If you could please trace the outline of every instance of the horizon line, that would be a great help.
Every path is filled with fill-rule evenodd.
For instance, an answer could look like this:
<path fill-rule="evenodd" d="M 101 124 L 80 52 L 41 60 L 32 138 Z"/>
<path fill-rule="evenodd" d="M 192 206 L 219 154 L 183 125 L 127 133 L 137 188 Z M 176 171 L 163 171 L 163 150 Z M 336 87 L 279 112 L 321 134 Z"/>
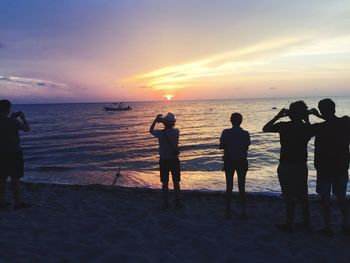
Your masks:
<path fill-rule="evenodd" d="M 118 103 L 133 103 L 154 102 L 161 102 L 170 103 L 174 102 L 193 101 L 218 101 L 239 100 L 250 100 L 269 99 L 273 99 L 304 98 L 323 98 L 336 97 L 334 98 L 343 97 L 350 97 L 350 93 L 349 95 L 343 95 L 321 96 L 295 96 L 265 97 L 261 97 L 233 98 L 227 98 L 221 99 L 217 98 L 211 99 L 184 99 L 176 100 L 178 99 L 170 100 L 146 100 L 124 101 L 96 101 L 64 102 L 54 102 L 40 103 L 42 102 L 34 103 L 12 103 L 12 105 L 41 105 L 62 104 L 87 104 Z"/>

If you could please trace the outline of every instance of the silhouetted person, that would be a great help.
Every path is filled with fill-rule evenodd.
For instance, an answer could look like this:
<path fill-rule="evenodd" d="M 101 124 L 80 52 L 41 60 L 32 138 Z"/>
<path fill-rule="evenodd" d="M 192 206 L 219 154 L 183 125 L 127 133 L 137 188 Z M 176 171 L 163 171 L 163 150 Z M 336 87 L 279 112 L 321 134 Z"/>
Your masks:
<path fill-rule="evenodd" d="M 298 101 L 290 104 L 289 110 L 283 109 L 270 121 L 263 127 L 263 132 L 274 132 L 280 134 L 280 142 L 281 146 L 280 153 L 280 161 L 277 172 L 282 192 L 282 195 L 286 204 L 286 224 L 278 225 L 277 226 L 281 231 L 288 232 L 293 232 L 294 228 L 294 221 L 295 199 L 298 199 L 301 205 L 304 221 L 300 226 L 305 230 L 310 230 L 309 210 L 308 201 L 308 189 L 307 180 L 308 176 L 307 159 L 307 145 L 313 134 L 312 131 L 311 126 L 308 122 L 308 113 L 306 104 L 302 101 Z M 288 116 L 292 121 L 275 123 L 279 119 Z M 307 120 L 307 123 L 306 123 L 302 120 Z"/>
<path fill-rule="evenodd" d="M 23 159 L 23 155 L 20 144 L 19 130 L 29 131 L 29 125 L 25 118 L 24 113 L 20 112 L 10 114 L 11 112 L 11 103 L 7 100 L 1 100 L 0 103 L 0 210 L 6 209 L 7 205 L 5 201 L 5 187 L 7 178 L 11 177 L 11 188 L 14 200 L 14 208 L 17 209 L 30 207 L 30 205 L 21 201 L 20 194 L 20 178 L 23 177 L 23 170 L 24 166 Z"/>
<path fill-rule="evenodd" d="M 331 227 L 330 198 L 331 191 L 337 198 L 343 219 L 343 224 L 342 231 L 349 236 L 350 232 L 348 225 L 348 216 L 346 194 L 348 179 L 348 173 L 350 157 L 349 150 L 350 122 L 350 118 L 346 116 L 340 118 L 335 115 L 335 103 L 330 99 L 324 99 L 319 102 L 318 107 L 321 113 L 320 115 L 316 109 L 313 110 L 315 115 L 325 120 L 325 122 L 313 124 L 316 137 L 315 138 L 315 155 L 314 164 L 317 171 L 317 184 L 316 191 L 320 196 L 323 209 L 325 224 L 325 228 L 321 231 L 327 236 L 332 236 L 333 234 Z"/>
<path fill-rule="evenodd" d="M 180 199 L 180 162 L 178 157 L 179 153 L 178 147 L 179 137 L 180 133 L 178 129 L 174 128 L 176 121 L 174 114 L 169 113 L 163 118 L 161 114 L 156 117 L 151 126 L 149 131 L 154 137 L 158 138 L 159 146 L 159 152 L 160 158 L 159 163 L 160 175 L 160 179 L 162 183 L 163 201 L 163 208 L 169 208 L 169 203 L 168 190 L 169 174 L 171 171 L 174 186 L 175 200 L 175 208 L 181 208 L 182 206 Z M 154 130 L 156 123 L 163 123 L 165 129 L 158 130 Z"/>
<path fill-rule="evenodd" d="M 225 217 L 228 219 L 232 217 L 231 210 L 232 195 L 233 185 L 233 181 L 234 173 L 237 172 L 239 193 L 239 197 L 241 208 L 241 216 L 243 219 L 246 215 L 246 207 L 245 184 L 246 174 L 248 170 L 247 152 L 250 144 L 251 144 L 249 132 L 243 130 L 240 126 L 242 122 L 243 118 L 240 113 L 232 113 L 230 120 L 232 124 L 232 128 L 223 130 L 222 134 L 220 138 L 220 149 L 224 149 L 224 168 L 226 180 Z"/>

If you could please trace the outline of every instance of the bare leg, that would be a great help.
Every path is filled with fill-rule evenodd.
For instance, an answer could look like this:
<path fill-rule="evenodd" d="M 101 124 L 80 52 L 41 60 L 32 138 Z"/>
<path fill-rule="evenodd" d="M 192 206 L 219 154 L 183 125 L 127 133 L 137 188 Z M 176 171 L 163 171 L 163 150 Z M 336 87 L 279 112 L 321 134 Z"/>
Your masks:
<path fill-rule="evenodd" d="M 234 171 L 225 170 L 226 182 L 226 186 L 225 205 L 225 217 L 228 219 L 232 217 L 231 208 L 232 197 L 233 183 L 233 179 Z"/>
<path fill-rule="evenodd" d="M 180 182 L 178 181 L 174 181 L 173 183 L 174 187 L 175 201 L 175 208 L 181 208 L 182 206 L 181 202 L 180 189 Z"/>
<path fill-rule="evenodd" d="M 278 176 L 282 192 L 282 198 L 285 204 L 286 208 L 286 223 L 284 224 L 280 224 L 276 225 L 278 229 L 284 232 L 290 233 L 293 232 L 293 225 L 294 217 L 295 203 L 294 196 L 291 192 L 291 191 L 287 176 L 283 170 L 281 164 L 278 169 Z"/>
<path fill-rule="evenodd" d="M 328 195 L 321 195 L 321 203 L 323 214 L 325 226 L 324 228 L 320 230 L 322 234 L 328 237 L 333 237 L 333 232 L 331 228 L 331 221 L 330 202 L 330 196 Z"/>
<path fill-rule="evenodd" d="M 162 183 L 162 188 L 163 202 L 163 206 L 164 208 L 168 208 L 169 206 L 169 196 L 168 191 L 169 193 L 168 185 L 168 181 Z"/>
<path fill-rule="evenodd" d="M 302 225 L 303 230 L 307 231 L 311 231 L 310 220 L 309 206 L 308 199 L 307 195 L 303 194 L 305 195 L 299 196 L 299 200 L 301 207 L 302 212 L 304 220 L 303 224 Z"/>
<path fill-rule="evenodd" d="M 2 206 L 5 207 L 5 192 L 6 178 L 4 177 L 0 177 L 0 209 Z"/>
<path fill-rule="evenodd" d="M 238 179 L 239 197 L 241 207 L 241 211 L 242 211 L 241 215 L 244 219 L 246 216 L 246 200 L 245 185 L 246 175 L 247 171 L 237 171 Z"/>
<path fill-rule="evenodd" d="M 304 222 L 299 226 L 302 226 L 302 229 L 306 231 L 311 231 L 310 220 L 309 204 L 308 199 L 308 191 L 307 180 L 307 176 L 304 176 L 302 182 L 299 182 L 297 190 L 297 197 L 299 201 L 301 208 L 304 220 Z"/>
<path fill-rule="evenodd" d="M 321 204 L 322 206 L 324 219 L 325 227 L 326 230 L 331 230 L 331 223 L 330 206 L 330 197 L 325 195 L 321 196 Z"/>
<path fill-rule="evenodd" d="M 21 201 L 20 194 L 20 179 L 18 178 L 11 178 L 11 187 L 13 195 L 14 201 L 14 209 L 19 209 L 28 208 L 32 206 L 31 204 Z"/>
<path fill-rule="evenodd" d="M 338 197 L 338 204 L 342 214 L 343 220 L 343 230 L 349 232 L 348 225 L 348 216 L 347 205 L 347 201 L 345 197 Z"/>
<path fill-rule="evenodd" d="M 19 178 L 13 178 L 12 176 L 11 181 L 11 188 L 13 195 L 14 201 L 14 205 L 17 206 L 21 203 L 20 200 L 20 182 Z"/>
<path fill-rule="evenodd" d="M 294 220 L 295 204 L 295 198 L 289 194 L 287 194 L 286 203 L 287 214 L 286 221 L 287 226 L 293 227 Z"/>

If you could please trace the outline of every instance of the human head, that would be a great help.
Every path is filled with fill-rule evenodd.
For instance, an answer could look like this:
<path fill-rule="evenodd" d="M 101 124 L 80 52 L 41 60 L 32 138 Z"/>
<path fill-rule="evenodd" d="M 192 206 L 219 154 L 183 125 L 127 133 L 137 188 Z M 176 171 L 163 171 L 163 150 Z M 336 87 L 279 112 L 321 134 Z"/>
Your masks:
<path fill-rule="evenodd" d="M 11 110 L 11 102 L 8 100 L 0 100 L 0 115 L 3 116 L 8 116 L 10 114 Z"/>
<path fill-rule="evenodd" d="M 297 101 L 292 103 L 291 103 L 289 107 L 289 111 L 288 114 L 291 120 L 294 121 L 300 121 L 307 117 L 308 112 L 307 111 L 307 106 L 304 101 Z"/>
<path fill-rule="evenodd" d="M 230 120 L 232 124 L 232 126 L 239 127 L 241 125 L 243 118 L 241 114 L 236 112 L 237 113 L 232 113 Z"/>
<path fill-rule="evenodd" d="M 174 127 L 176 122 L 176 119 L 174 114 L 170 112 L 168 112 L 166 116 L 163 118 L 163 122 L 165 127 L 170 128 Z"/>
<path fill-rule="evenodd" d="M 319 109 L 321 114 L 323 117 L 327 118 L 331 117 L 335 115 L 335 104 L 331 99 L 327 98 L 320 101 L 319 100 L 318 107 Z"/>

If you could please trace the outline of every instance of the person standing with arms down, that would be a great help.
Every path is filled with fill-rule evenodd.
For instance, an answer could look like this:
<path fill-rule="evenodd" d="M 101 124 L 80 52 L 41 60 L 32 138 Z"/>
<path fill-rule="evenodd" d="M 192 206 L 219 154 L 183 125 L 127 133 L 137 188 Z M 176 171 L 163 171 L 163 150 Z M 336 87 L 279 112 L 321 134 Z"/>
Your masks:
<path fill-rule="evenodd" d="M 245 185 L 246 174 L 248 170 L 247 152 L 250 144 L 251 144 L 249 132 L 243 130 L 240 126 L 242 122 L 243 118 L 240 113 L 233 113 L 230 119 L 232 124 L 232 128 L 223 130 L 222 134 L 220 138 L 220 149 L 224 149 L 224 168 L 226 180 L 225 214 L 225 218 L 229 219 L 232 217 L 231 206 L 232 199 L 233 181 L 234 173 L 237 172 L 239 193 L 239 197 L 241 208 L 241 217 L 244 218 L 246 217 L 246 208 Z"/>
<path fill-rule="evenodd" d="M 289 110 L 283 109 L 270 121 L 263 127 L 263 132 L 270 132 L 279 133 L 281 146 L 279 164 L 277 171 L 283 198 L 286 204 L 286 223 L 284 224 L 277 225 L 277 228 L 282 231 L 290 233 L 294 231 L 294 221 L 295 199 L 298 199 L 301 205 L 301 209 L 303 214 L 304 220 L 300 227 L 307 231 L 311 231 L 308 200 L 308 186 L 307 182 L 308 178 L 307 157 L 307 144 L 313 135 L 311 126 L 308 122 L 308 116 L 307 105 L 302 101 L 297 101 L 290 104 Z M 285 122 L 276 122 L 278 119 L 288 116 L 291 121 Z"/>
<path fill-rule="evenodd" d="M 22 202 L 20 196 L 20 179 L 23 175 L 24 170 L 23 153 L 21 149 L 20 142 L 19 131 L 29 131 L 29 125 L 25 117 L 24 113 L 20 112 L 12 113 L 10 117 L 11 109 L 11 103 L 7 100 L 1 100 L 0 103 L 0 210 L 5 210 L 8 205 L 5 201 L 5 188 L 7 177 L 11 177 L 11 188 L 14 200 L 14 209 L 18 209 L 30 207 L 30 204 Z"/>
<path fill-rule="evenodd" d="M 163 203 L 162 208 L 166 209 L 169 208 L 169 196 L 168 191 L 169 174 L 171 171 L 174 188 L 175 200 L 175 208 L 181 208 L 182 206 L 180 199 L 180 182 L 181 178 L 180 169 L 180 161 L 178 157 L 179 153 L 180 153 L 178 148 L 179 138 L 180 133 L 178 129 L 174 128 L 176 121 L 174 114 L 170 112 L 164 117 L 160 114 L 156 117 L 151 126 L 149 131 L 152 135 L 158 139 L 159 145 L 159 152 L 160 158 L 159 163 L 160 175 L 160 179 L 162 183 Z M 155 126 L 157 123 L 162 123 L 165 129 L 155 130 Z"/>
<path fill-rule="evenodd" d="M 350 118 L 346 116 L 340 118 L 335 115 L 335 103 L 330 99 L 324 99 L 319 102 L 318 107 L 321 114 L 314 108 L 313 113 L 318 117 L 326 120 L 321 123 L 312 124 L 315 132 L 315 155 L 314 164 L 317 171 L 317 181 L 316 192 L 320 195 L 324 218 L 325 226 L 320 232 L 329 237 L 333 236 L 333 232 L 331 228 L 330 196 L 331 192 L 336 196 L 341 211 L 343 222 L 342 230 L 345 235 L 350 235 L 350 230 L 348 224 L 348 213 L 346 195 L 348 180 L 348 173 L 350 157 L 349 149 L 350 135 Z"/>

